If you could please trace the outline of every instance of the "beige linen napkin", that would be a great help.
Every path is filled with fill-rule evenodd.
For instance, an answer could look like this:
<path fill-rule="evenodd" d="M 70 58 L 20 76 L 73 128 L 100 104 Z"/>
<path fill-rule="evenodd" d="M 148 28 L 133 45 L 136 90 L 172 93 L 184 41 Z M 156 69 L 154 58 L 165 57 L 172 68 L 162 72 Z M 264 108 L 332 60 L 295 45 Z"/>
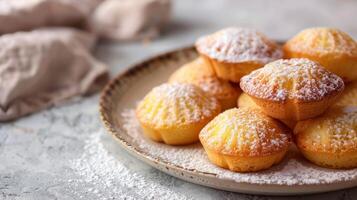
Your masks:
<path fill-rule="evenodd" d="M 157 36 L 161 27 L 169 21 L 171 10 L 171 0 L 106 0 L 97 7 L 89 20 L 89 24 L 90 30 L 99 35 L 99 37 L 110 39 L 121 40 L 151 38 Z"/>
<path fill-rule="evenodd" d="M 84 23 L 93 10 L 102 0 L 0 0 L 0 34 L 16 32 L 17 31 L 30 30 L 41 27 L 52 26 L 76 26 Z"/>
<path fill-rule="evenodd" d="M 104 38 L 118 40 L 138 39 L 155 37 L 159 34 L 159 30 L 169 21 L 171 10 L 171 0 L 0 0 L 0 34 L 17 32 L 18 31 L 31 30 L 42 27 L 55 26 L 78 26 L 87 25 L 90 30 L 95 33 Z"/>
<path fill-rule="evenodd" d="M 95 43 L 95 39 L 92 35 L 85 32 L 67 28 L 50 28 L 48 29 L 42 29 L 29 32 L 20 32 L 12 34 L 7 34 L 0 37 L 0 121 L 5 121 L 17 118 L 61 102 L 70 97 L 77 95 L 84 95 L 92 92 L 100 88 L 108 80 L 108 72 L 106 66 L 101 63 L 91 56 L 90 49 Z"/>

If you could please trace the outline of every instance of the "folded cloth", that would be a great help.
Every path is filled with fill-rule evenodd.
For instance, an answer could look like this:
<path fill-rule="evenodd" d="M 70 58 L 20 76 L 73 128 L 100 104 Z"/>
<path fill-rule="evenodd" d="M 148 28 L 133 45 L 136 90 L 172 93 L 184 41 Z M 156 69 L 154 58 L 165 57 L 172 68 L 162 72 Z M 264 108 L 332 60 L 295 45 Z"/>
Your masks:
<path fill-rule="evenodd" d="M 49 28 L 26 32 L 20 32 L 12 34 L 6 34 L 0 37 L 0 121 L 5 121 L 17 118 L 61 102 L 70 97 L 88 94 L 100 88 L 108 80 L 108 72 L 106 66 L 101 63 L 91 56 L 90 49 L 95 43 L 95 37 L 88 33 L 68 28 Z"/>
<path fill-rule="evenodd" d="M 136 39 L 151 38 L 157 36 L 161 27 L 169 21 L 171 10 L 171 0 L 106 0 L 97 7 L 89 19 L 89 24 L 90 30 L 99 35 L 100 37 L 109 39 L 120 40 Z"/>
<path fill-rule="evenodd" d="M 93 10 L 102 0 L 0 0 L 0 34 L 16 32 L 17 31 L 30 30 L 41 27 L 50 26 L 76 26 L 84 23 Z"/>

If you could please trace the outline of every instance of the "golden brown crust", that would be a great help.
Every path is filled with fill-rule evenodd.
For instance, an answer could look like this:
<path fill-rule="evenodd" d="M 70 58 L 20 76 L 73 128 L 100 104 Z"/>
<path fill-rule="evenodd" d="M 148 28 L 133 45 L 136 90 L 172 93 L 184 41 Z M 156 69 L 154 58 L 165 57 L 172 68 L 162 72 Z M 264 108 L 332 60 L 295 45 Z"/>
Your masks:
<path fill-rule="evenodd" d="M 243 28 L 227 28 L 210 35 L 199 38 L 196 43 L 196 48 L 206 63 L 212 67 L 219 78 L 235 82 L 239 82 L 240 78 L 245 75 L 271 61 L 282 58 L 282 49 L 274 42 L 255 30 Z"/>
<path fill-rule="evenodd" d="M 243 93 L 239 96 L 237 104 L 238 107 L 247 107 L 255 109 L 261 109 L 261 107 L 257 105 L 254 101 L 248 94 L 244 93 Z M 292 120 L 279 120 L 287 126 L 293 130 L 297 122 Z"/>
<path fill-rule="evenodd" d="M 334 168 L 350 168 L 357 167 L 357 107 L 337 107 L 337 106 L 330 109 L 323 115 L 317 118 L 298 122 L 295 128 L 294 132 L 296 136 L 295 140 L 298 147 L 305 157 L 315 164 L 325 167 Z"/>
<path fill-rule="evenodd" d="M 320 63 L 321 65 L 325 67 L 330 71 L 340 76 L 346 81 L 352 81 L 357 79 L 357 58 L 357 43 L 347 34 L 337 29 L 329 28 L 310 28 L 302 31 L 295 36 L 286 43 L 283 48 L 285 57 L 288 58 L 307 58 Z"/>
<path fill-rule="evenodd" d="M 302 149 L 300 149 L 300 151 L 304 156 L 306 158 L 313 163 L 319 166 L 328 168 L 339 169 L 347 169 L 356 168 L 357 166 L 357 152 L 347 152 L 339 154 L 335 154 L 320 152 L 309 151 Z"/>
<path fill-rule="evenodd" d="M 184 65 L 177 70 L 171 75 L 169 79 L 169 83 L 176 83 L 174 82 L 183 83 L 189 83 L 198 86 L 203 90 L 209 94 L 217 98 L 220 102 L 223 110 L 234 107 L 239 94 L 241 93 L 240 89 L 235 88 L 232 84 L 227 81 L 219 79 L 215 74 L 213 70 L 209 65 L 205 64 L 201 57 L 199 57 L 193 61 Z"/>
<path fill-rule="evenodd" d="M 232 63 L 220 62 L 214 59 L 212 59 L 202 54 L 201 55 L 201 56 L 207 64 L 208 65 L 212 66 L 217 76 L 221 79 L 234 82 L 235 83 L 239 83 L 240 79 L 245 75 L 249 74 L 250 72 L 263 66 L 261 63 L 249 62 L 236 63 Z"/>
<path fill-rule="evenodd" d="M 348 83 L 345 88 L 344 90 L 334 105 L 341 106 L 357 106 L 357 81 L 353 81 L 355 82 Z"/>
<path fill-rule="evenodd" d="M 207 94 L 198 87 L 190 84 L 179 84 L 163 84 L 152 89 L 137 106 L 136 113 L 138 119 L 143 129 L 145 134 L 155 141 L 162 141 L 168 144 L 187 144 L 197 141 L 199 132 L 210 120 L 220 113 L 221 109 L 219 102 L 213 97 Z"/>
<path fill-rule="evenodd" d="M 336 100 L 340 94 L 331 95 L 327 96 L 322 100 L 318 101 L 306 102 L 302 102 L 291 100 L 287 100 L 283 102 L 279 102 L 257 98 L 253 96 L 250 96 L 254 101 L 265 113 L 274 118 L 281 120 L 295 121 L 299 121 L 315 117 L 321 114 L 327 110 Z"/>
<path fill-rule="evenodd" d="M 215 118 L 203 128 L 199 135 L 199 138 L 207 154 L 210 161 L 218 166 L 239 172 L 251 172 L 266 169 L 280 162 L 288 150 L 291 141 L 290 132 L 286 127 L 275 120 L 263 114 L 260 110 L 249 108 L 233 108 L 222 113 Z"/>
<path fill-rule="evenodd" d="M 239 97 L 237 102 L 237 106 L 240 107 L 248 107 L 256 109 L 260 109 L 260 108 L 252 99 L 248 94 L 243 92 Z"/>
<path fill-rule="evenodd" d="M 137 115 L 141 123 L 147 124 L 157 128 L 167 128 L 178 126 L 182 124 L 187 124 L 199 122 L 205 118 L 214 116 L 221 110 L 218 101 L 213 97 L 208 95 L 198 87 L 190 84 L 181 84 L 176 83 L 172 84 L 163 84 L 152 89 L 137 106 Z"/>
<path fill-rule="evenodd" d="M 298 122 L 296 126 L 294 131 L 297 136 L 297 143 L 298 147 L 307 151 L 326 153 L 332 154 L 336 153 L 353 152 L 357 152 L 357 107 L 334 107 L 329 109 L 325 114 L 321 116 L 316 118 Z"/>
<path fill-rule="evenodd" d="M 214 70 L 212 69 L 210 65 L 206 65 L 201 57 L 199 57 L 190 62 L 185 64 L 178 69 L 169 77 L 169 81 L 170 83 L 175 82 L 188 83 L 192 83 L 199 79 L 207 78 L 216 77 Z"/>
<path fill-rule="evenodd" d="M 244 157 L 255 157 L 271 155 L 286 150 L 290 143 L 290 131 L 283 125 L 277 121 L 269 117 L 258 110 L 249 108 L 233 108 L 222 113 L 215 118 L 203 128 L 199 136 L 201 142 L 205 148 L 220 154 Z"/>
<path fill-rule="evenodd" d="M 198 135 L 200 131 L 208 122 L 212 120 L 213 116 L 199 121 L 201 122 L 182 124 L 178 124 L 177 126 L 158 128 L 152 126 L 152 124 L 140 123 L 143 130 L 144 135 L 145 135 L 149 138 L 157 142 L 162 142 L 166 144 L 173 145 L 184 145 L 194 143 L 198 141 Z"/>
<path fill-rule="evenodd" d="M 219 62 L 226 63 L 258 63 L 262 65 L 277 59 L 282 58 L 282 49 L 273 41 L 269 39 L 261 33 L 253 29 L 236 27 L 229 27 L 221 30 L 210 35 L 204 36 L 198 39 L 195 45 L 199 53 L 204 55 Z"/>
<path fill-rule="evenodd" d="M 243 91 L 252 96 L 259 98 L 278 102 L 282 103 L 287 100 L 294 100 L 302 103 L 322 100 L 325 96 L 341 92 L 344 88 L 344 84 L 341 78 L 325 69 L 319 64 L 310 60 L 302 58 L 303 59 L 283 59 L 272 62 L 266 65 L 262 68 L 254 71 L 250 74 L 242 78 L 240 85 Z"/>
<path fill-rule="evenodd" d="M 341 78 L 325 69 L 317 63 L 306 59 L 287 59 L 283 60 L 278 60 L 268 64 L 262 68 L 254 71 L 241 79 L 240 85 L 243 91 L 247 93 L 254 101 L 258 105 L 269 115 L 275 118 L 296 121 L 314 117 L 324 112 L 337 98 L 342 92 L 344 88 L 344 84 Z"/>
<path fill-rule="evenodd" d="M 270 168 L 273 165 L 280 163 L 281 161 L 284 157 L 287 151 L 283 151 L 272 154 L 271 155 L 255 157 L 248 157 L 232 156 L 218 153 L 209 149 L 205 148 L 205 150 L 207 154 L 210 161 L 220 167 L 228 169 L 232 171 L 239 172 L 253 172 L 262 170 Z"/>

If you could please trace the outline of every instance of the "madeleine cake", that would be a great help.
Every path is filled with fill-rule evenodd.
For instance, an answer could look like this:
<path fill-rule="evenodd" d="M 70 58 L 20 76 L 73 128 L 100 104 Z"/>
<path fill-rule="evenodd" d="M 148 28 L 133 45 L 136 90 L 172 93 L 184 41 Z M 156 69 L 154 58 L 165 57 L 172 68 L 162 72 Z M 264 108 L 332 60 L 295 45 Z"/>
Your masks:
<path fill-rule="evenodd" d="M 162 142 L 173 145 L 178 145 L 189 144 L 198 141 L 198 134 L 203 127 L 221 111 L 220 105 L 217 99 L 209 95 L 196 86 L 189 84 L 179 84 L 163 84 L 152 89 L 138 105 L 136 111 L 137 117 L 145 134 L 154 141 Z"/>
<path fill-rule="evenodd" d="M 261 109 L 248 94 L 244 93 L 242 93 L 239 97 L 238 99 L 237 106 L 241 108 L 243 107 L 247 107 L 257 109 Z M 293 129 L 294 129 L 295 125 L 296 125 L 296 121 L 288 120 L 281 120 L 280 118 L 279 122 L 280 121 L 290 128 Z"/>
<path fill-rule="evenodd" d="M 300 151 L 307 159 L 316 164 L 323 167 L 334 168 L 353 168 L 357 167 L 357 107 L 335 107 L 330 109 L 323 115 L 317 118 L 302 121 L 297 124 L 294 131 L 296 136 L 296 143 Z"/>
<path fill-rule="evenodd" d="M 260 110 L 249 108 L 233 108 L 221 113 L 205 126 L 200 133 L 199 138 L 211 162 L 223 168 L 238 172 L 251 172 L 266 169 L 280 162 L 288 150 L 290 143 L 290 132 L 286 127 L 276 120 L 266 115 Z"/>
<path fill-rule="evenodd" d="M 340 96 L 335 104 L 335 105 L 342 106 L 357 106 L 357 81 L 355 81 L 350 83 L 349 83 L 345 85 L 345 89 L 344 90 Z"/>
<path fill-rule="evenodd" d="M 169 83 L 188 83 L 196 85 L 209 94 L 217 98 L 221 104 L 222 110 L 225 110 L 236 106 L 236 102 L 238 97 L 241 92 L 241 90 L 237 88 L 233 87 L 233 85 L 227 81 L 218 78 L 213 70 L 210 66 L 205 63 L 201 57 L 199 57 L 193 61 L 184 65 L 177 70 L 171 75 L 169 79 Z"/>
<path fill-rule="evenodd" d="M 212 66 L 219 78 L 235 82 L 239 82 L 241 77 L 248 74 L 252 71 L 263 66 L 263 65 L 272 61 L 283 57 L 283 50 L 274 42 L 261 33 L 253 29 L 236 27 L 231 27 L 219 31 L 210 35 L 199 38 L 195 45 L 197 50 L 204 60 L 207 63 Z"/>
<path fill-rule="evenodd" d="M 356 41 L 343 31 L 333 28 L 310 28 L 302 31 L 287 42 L 284 46 L 284 53 L 287 58 L 307 58 L 319 63 L 330 71 L 338 75 L 346 82 L 357 80 L 357 45 Z"/>
<path fill-rule="evenodd" d="M 242 78 L 240 83 L 241 89 L 251 97 L 257 105 L 259 105 L 264 112 L 276 119 L 297 121 L 315 117 L 321 114 L 331 105 L 332 105 L 342 92 L 344 88 L 344 83 L 341 78 L 327 70 L 319 64 L 307 59 L 282 59 L 270 63 L 246 76 Z"/>

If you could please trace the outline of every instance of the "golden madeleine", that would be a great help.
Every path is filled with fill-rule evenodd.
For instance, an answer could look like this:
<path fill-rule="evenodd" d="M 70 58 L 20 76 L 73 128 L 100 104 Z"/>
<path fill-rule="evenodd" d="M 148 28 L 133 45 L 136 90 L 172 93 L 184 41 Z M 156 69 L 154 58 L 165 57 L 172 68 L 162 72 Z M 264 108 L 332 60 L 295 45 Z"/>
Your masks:
<path fill-rule="evenodd" d="M 217 98 L 221 104 L 222 110 L 225 110 L 236 106 L 236 102 L 238 97 L 241 92 L 241 90 L 233 87 L 232 84 L 227 81 L 218 78 L 211 67 L 205 63 L 201 57 L 199 57 L 193 61 L 184 65 L 177 70 L 171 75 L 169 79 L 169 83 L 188 83 L 196 85 L 209 94 Z"/>
<path fill-rule="evenodd" d="M 257 105 L 251 97 L 247 94 L 243 92 L 239 97 L 237 102 L 237 106 L 240 107 L 247 107 L 251 108 L 260 109 L 260 106 Z"/>
<path fill-rule="evenodd" d="M 340 106 L 357 106 L 357 81 L 352 82 L 345 85 L 345 88 L 341 95 L 338 99 L 335 105 Z"/>
<path fill-rule="evenodd" d="M 240 83 L 241 89 L 251 97 L 257 105 L 259 105 L 263 111 L 274 118 L 283 120 L 298 121 L 315 117 L 321 114 L 331 105 L 332 105 L 342 92 L 344 88 L 344 83 L 341 78 L 327 70 L 319 64 L 307 59 L 302 58 L 300 59 L 283 59 L 272 62 L 242 78 Z"/>
<path fill-rule="evenodd" d="M 207 94 L 198 87 L 190 84 L 179 84 L 163 84 L 152 89 L 137 106 L 136 113 L 138 119 L 145 134 L 154 141 L 163 142 L 172 145 L 180 145 L 193 143 L 198 141 L 198 135 L 201 129 L 212 119 L 218 114 L 220 113 L 221 109 L 219 102 L 213 97 Z"/>
<path fill-rule="evenodd" d="M 231 28 L 226 28 L 210 35 L 204 36 L 198 39 L 195 45 L 197 50 L 204 60 L 207 63 L 212 66 L 219 78 L 235 82 L 239 82 L 241 77 L 248 74 L 252 71 L 263 66 L 265 64 L 274 60 L 282 58 L 283 52 L 281 48 L 274 42 L 261 33 L 253 29 L 236 27 L 229 27 Z"/>
<path fill-rule="evenodd" d="M 243 92 L 239 97 L 238 99 L 237 106 L 240 107 L 247 107 L 255 109 L 260 109 L 260 106 L 257 105 L 251 97 L 247 94 Z M 278 120 L 280 121 L 290 128 L 293 130 L 297 122 L 296 121 L 288 120 Z"/>
<path fill-rule="evenodd" d="M 357 107 L 353 106 L 354 107 L 334 107 L 320 117 L 299 122 L 296 126 L 294 131 L 296 136 L 296 144 L 303 155 L 309 160 L 319 166 L 331 168 L 353 168 L 357 167 Z"/>
<path fill-rule="evenodd" d="M 357 45 L 356 41 L 343 31 L 333 28 L 310 28 L 302 31 L 287 42 L 283 47 L 286 58 L 308 58 L 319 63 L 330 71 L 338 75 L 346 82 L 357 80 Z"/>
<path fill-rule="evenodd" d="M 288 150 L 291 140 L 290 131 L 281 123 L 266 115 L 260 110 L 249 108 L 232 108 L 220 114 L 205 126 L 199 134 L 199 138 L 211 162 L 223 168 L 238 172 L 251 172 L 266 169 L 280 162 Z"/>

